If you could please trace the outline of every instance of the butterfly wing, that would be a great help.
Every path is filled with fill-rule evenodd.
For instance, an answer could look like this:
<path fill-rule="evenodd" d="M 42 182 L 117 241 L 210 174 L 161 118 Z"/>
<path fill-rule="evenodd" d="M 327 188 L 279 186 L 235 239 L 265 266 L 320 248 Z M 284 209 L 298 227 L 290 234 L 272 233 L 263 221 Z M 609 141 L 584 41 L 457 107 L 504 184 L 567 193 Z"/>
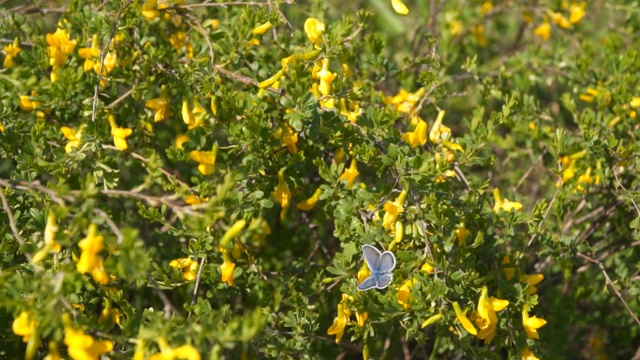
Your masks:
<path fill-rule="evenodd" d="M 379 266 L 381 254 L 376 248 L 370 245 L 365 244 L 362 248 L 363 254 L 364 259 L 369 269 L 373 274 L 379 272 Z"/>
<path fill-rule="evenodd" d="M 381 273 L 388 273 L 392 271 L 395 267 L 396 263 L 396 260 L 394 254 L 389 251 L 386 251 L 380 255 L 380 260 L 378 264 L 378 271 Z"/>
<path fill-rule="evenodd" d="M 376 288 L 381 289 L 383 289 L 390 285 L 393 279 L 393 275 L 390 273 L 383 273 L 385 274 L 373 275 L 376 276 Z"/>
<path fill-rule="evenodd" d="M 363 281 L 357 286 L 357 290 L 361 291 L 365 291 L 377 287 L 377 276 L 375 275 L 371 275 Z"/>

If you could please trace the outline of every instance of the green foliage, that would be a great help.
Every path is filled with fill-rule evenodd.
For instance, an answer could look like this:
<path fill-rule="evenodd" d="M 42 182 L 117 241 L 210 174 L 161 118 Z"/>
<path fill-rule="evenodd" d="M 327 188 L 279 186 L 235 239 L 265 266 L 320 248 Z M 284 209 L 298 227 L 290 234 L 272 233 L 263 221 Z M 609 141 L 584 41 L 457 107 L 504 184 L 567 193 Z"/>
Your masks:
<path fill-rule="evenodd" d="M 3 1 L 0 17 L 4 62 L 0 75 L 0 318 L 6 325 L 0 332 L 0 357 L 42 358 L 48 353 L 78 358 L 81 350 L 91 358 L 146 358 L 161 352 L 183 358 L 329 358 L 347 355 L 368 358 L 502 358 L 631 358 L 640 339 L 637 311 L 640 307 L 640 214 L 637 170 L 639 85 L 637 2 L 585 3 L 565 1 L 406 1 L 410 14 L 398 15 L 388 1 L 234 2 L 76 0 L 48 8 L 48 2 Z M 369 274 L 361 259 L 363 243 L 392 251 L 397 260 L 390 287 L 359 292 L 355 286 Z M 90 336 L 95 348 L 81 348 Z"/>

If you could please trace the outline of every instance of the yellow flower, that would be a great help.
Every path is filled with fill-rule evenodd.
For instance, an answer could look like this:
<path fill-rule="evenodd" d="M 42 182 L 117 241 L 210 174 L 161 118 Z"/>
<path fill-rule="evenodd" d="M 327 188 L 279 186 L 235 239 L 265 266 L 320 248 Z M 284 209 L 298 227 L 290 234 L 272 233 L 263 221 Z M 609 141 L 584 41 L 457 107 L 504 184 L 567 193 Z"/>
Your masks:
<path fill-rule="evenodd" d="M 515 272 L 515 268 L 511 267 L 504 267 L 503 270 L 505 274 L 505 277 L 507 281 L 511 281 L 513 277 Z M 507 255 L 505 255 L 501 263 L 503 265 L 509 265 L 510 263 L 510 257 Z"/>
<path fill-rule="evenodd" d="M 398 14 L 403 15 L 407 15 L 409 12 L 409 10 L 404 3 L 400 0 L 391 0 L 391 4 L 394 11 Z"/>
<path fill-rule="evenodd" d="M 413 148 L 426 144 L 427 132 L 427 124 L 423 120 L 418 117 L 415 117 L 418 119 L 418 123 L 415 128 L 413 132 L 407 132 L 402 135 L 402 139 L 406 142 Z"/>
<path fill-rule="evenodd" d="M 183 150 L 184 150 L 183 144 L 189 140 L 189 138 L 187 135 L 183 134 L 180 134 L 176 136 L 175 143 L 176 148 Z"/>
<path fill-rule="evenodd" d="M 434 273 L 435 269 L 432 265 L 427 262 L 425 262 L 422 266 L 420 270 L 424 272 L 429 273 L 429 274 Z"/>
<path fill-rule="evenodd" d="M 10 68 L 16 65 L 15 61 L 13 59 L 20 53 L 21 49 L 19 46 L 18 39 L 16 38 L 13 43 L 8 45 L 3 48 L 6 54 L 6 56 L 3 64 L 5 68 Z"/>
<path fill-rule="evenodd" d="M 316 98 L 320 98 L 319 103 L 322 108 L 332 109 L 335 105 L 335 98 L 327 96 L 323 96 L 320 92 L 318 83 L 313 83 L 310 91 Z"/>
<path fill-rule="evenodd" d="M 457 320 L 459 321 L 465 330 L 469 333 L 473 335 L 477 335 L 477 331 L 471 322 L 466 315 L 466 311 L 462 311 L 458 303 L 454 301 L 453 305 L 454 311 L 455 311 Z"/>
<path fill-rule="evenodd" d="M 216 116 L 218 112 L 218 103 L 217 96 L 213 95 L 212 97 L 211 95 L 210 106 L 210 107 L 214 116 Z"/>
<path fill-rule="evenodd" d="M 484 15 L 485 15 L 490 12 L 493 8 L 493 5 L 491 1 L 485 1 L 482 5 L 480 9 L 481 13 Z"/>
<path fill-rule="evenodd" d="M 172 348 L 168 343 L 164 337 L 160 337 L 156 340 L 160 349 L 160 353 L 152 355 L 147 359 L 152 360 L 172 360 L 176 359 L 193 360 L 200 360 L 201 357 L 197 349 L 191 345 L 183 345 L 177 348 Z"/>
<path fill-rule="evenodd" d="M 517 211 L 522 208 L 522 204 L 518 202 L 513 202 L 506 199 L 502 199 L 500 192 L 500 190 L 496 188 L 493 192 L 495 203 L 493 210 L 496 214 L 501 210 L 506 211 L 504 212 L 509 212 L 513 210 Z"/>
<path fill-rule="evenodd" d="M 347 307 L 346 302 L 351 300 L 351 297 L 343 293 L 341 302 L 337 305 L 337 315 L 334 319 L 333 323 L 327 331 L 328 335 L 336 335 L 335 342 L 339 344 L 344 334 L 345 328 L 349 321 L 351 315 L 351 311 Z"/>
<path fill-rule="evenodd" d="M 202 198 L 198 196 L 193 194 L 190 194 L 185 197 L 185 203 L 189 204 L 190 205 L 197 205 L 202 204 L 208 201 L 210 199 L 208 198 Z"/>
<path fill-rule="evenodd" d="M 532 295 L 536 293 L 537 293 L 537 288 L 534 286 L 538 284 L 544 279 L 544 275 L 540 274 L 535 274 L 531 275 L 521 275 L 519 279 L 520 282 L 524 282 L 528 283 L 529 286 L 526 292 L 527 295 Z"/>
<path fill-rule="evenodd" d="M 503 300 L 488 296 L 488 289 L 485 285 L 481 291 L 481 295 L 478 302 L 478 306 L 476 324 L 480 329 L 476 338 L 483 339 L 485 344 L 489 344 L 495 336 L 496 326 L 498 323 L 498 318 L 496 313 L 504 309 L 510 303 L 506 300 Z"/>
<path fill-rule="evenodd" d="M 371 275 L 370 268 L 369 270 L 368 266 L 364 260 L 361 267 L 357 274 L 357 283 L 359 284 L 361 283 Z"/>
<path fill-rule="evenodd" d="M 55 235 L 58 231 L 58 227 L 56 223 L 56 219 L 54 211 L 49 211 L 47 222 L 45 229 L 44 240 L 44 244 L 50 249 L 55 252 L 60 252 L 61 248 L 60 244 L 55 241 Z"/>
<path fill-rule="evenodd" d="M 114 140 L 114 145 L 120 150 L 127 150 L 128 146 L 126 138 L 132 134 L 132 129 L 128 128 L 124 128 L 118 127 L 115 122 L 115 118 L 113 114 L 108 114 L 108 120 L 110 124 L 111 128 L 111 134 Z"/>
<path fill-rule="evenodd" d="M 82 130 L 84 127 L 84 125 L 80 125 L 77 132 L 75 129 L 65 126 L 61 127 L 60 130 L 62 133 L 69 141 L 65 146 L 64 149 L 67 153 L 67 154 L 71 152 L 74 148 L 80 147 L 82 143 Z"/>
<path fill-rule="evenodd" d="M 98 282 L 103 285 L 109 282 L 109 278 L 104 270 L 103 261 L 99 254 L 103 249 L 103 237 L 96 234 L 97 228 L 95 224 L 91 224 L 88 230 L 87 237 L 80 241 L 79 246 L 81 248 L 82 252 L 77 263 L 77 270 L 83 274 L 89 272 L 91 273 L 93 278 Z"/>
<path fill-rule="evenodd" d="M 32 264 L 37 264 L 51 251 L 58 253 L 61 251 L 61 245 L 55 241 L 55 235 L 58 231 L 58 227 L 56 223 L 56 219 L 54 211 L 49 211 L 47 219 L 47 223 L 45 227 L 44 236 L 44 244 L 43 248 L 38 251 L 32 258 Z"/>
<path fill-rule="evenodd" d="M 191 130 L 199 126 L 203 127 L 204 117 L 206 115 L 206 111 L 202 107 L 196 99 L 194 102 L 194 108 L 192 109 L 190 108 L 188 99 L 183 99 L 182 108 L 182 116 L 184 123 L 188 125 L 188 130 Z"/>
<path fill-rule="evenodd" d="M 339 178 L 338 181 L 346 181 L 349 188 L 352 188 L 354 184 L 355 180 L 359 175 L 359 172 L 357 168 L 357 161 L 354 159 L 352 159 L 351 163 L 349 168 L 346 168 Z"/>
<path fill-rule="evenodd" d="M 640 107 L 640 97 L 632 97 L 632 100 L 630 102 L 630 106 L 635 108 Z"/>
<path fill-rule="evenodd" d="M 596 99 L 599 94 L 599 91 L 596 89 L 589 87 L 586 90 L 587 94 L 583 94 L 579 95 L 579 98 L 584 101 L 587 102 L 592 102 Z"/>
<path fill-rule="evenodd" d="M 389 251 L 393 250 L 394 247 L 401 242 L 402 242 L 404 235 L 404 226 L 401 221 L 396 221 L 395 225 L 395 229 L 391 229 L 393 230 L 389 233 L 394 235 L 394 238 L 390 244 L 388 249 Z"/>
<path fill-rule="evenodd" d="M 284 74 L 282 70 L 279 70 L 279 71 L 269 78 L 259 83 L 258 86 L 261 89 L 267 88 L 276 83 Z"/>
<path fill-rule="evenodd" d="M 103 64 L 102 69 L 102 75 L 105 76 L 114 69 L 117 64 L 117 53 L 115 52 L 107 52 L 107 54 L 105 55 Z M 100 71 L 100 66 L 99 62 L 94 65 L 94 71 L 97 73 L 101 72 Z"/>
<path fill-rule="evenodd" d="M 46 35 L 46 41 L 48 45 L 47 54 L 49 57 L 49 63 L 52 67 L 51 77 L 51 81 L 54 82 L 58 79 L 57 71 L 66 61 L 67 55 L 73 53 L 76 45 L 76 40 L 71 40 L 69 34 L 66 30 L 58 28 L 55 33 Z"/>
<path fill-rule="evenodd" d="M 547 20 L 545 18 L 545 21 L 534 29 L 534 35 L 540 37 L 542 41 L 546 41 L 550 38 L 551 34 L 551 26 Z"/>
<path fill-rule="evenodd" d="M 525 305 L 522 311 L 522 319 L 524 328 L 527 334 L 527 339 L 539 339 L 539 335 L 537 330 L 546 324 L 546 322 L 544 319 L 534 316 L 530 318 L 528 312 L 529 308 Z"/>
<path fill-rule="evenodd" d="M 526 347 L 525 347 L 521 354 L 522 360 L 540 360 L 539 358 L 535 356 L 533 352 Z"/>
<path fill-rule="evenodd" d="M 472 25 L 470 29 L 471 34 L 473 35 L 478 43 L 478 45 L 482 47 L 486 47 L 487 46 L 487 42 L 486 38 L 484 34 L 484 26 L 480 24 L 481 25 Z"/>
<path fill-rule="evenodd" d="M 23 337 L 23 342 L 28 342 L 32 334 L 35 333 L 37 327 L 37 323 L 31 318 L 28 312 L 24 311 L 19 314 L 18 318 L 15 318 L 12 325 L 12 329 L 15 334 Z"/>
<path fill-rule="evenodd" d="M 280 215 L 283 219 L 290 204 L 291 196 L 291 192 L 289 188 L 284 179 L 284 175 L 282 171 L 278 171 L 278 184 L 274 192 L 275 199 L 282 207 Z"/>
<path fill-rule="evenodd" d="M 58 346 L 56 342 L 54 341 L 50 341 L 48 346 L 49 348 L 48 356 L 47 354 L 43 359 L 44 360 L 62 360 L 58 350 Z"/>
<path fill-rule="evenodd" d="M 395 223 L 397 219 L 398 215 L 404 211 L 403 205 L 406 198 L 407 192 L 405 189 L 399 195 L 395 202 L 387 201 L 384 206 L 385 214 L 382 221 L 382 225 L 383 227 L 391 230 Z"/>
<path fill-rule="evenodd" d="M 321 69 L 317 73 L 317 77 L 321 80 L 318 89 L 322 95 L 328 95 L 331 91 L 331 84 L 338 75 L 329 71 L 329 66 L 330 60 L 327 58 L 322 58 L 322 65 Z"/>
<path fill-rule="evenodd" d="M 167 116 L 169 111 L 169 107 L 170 103 L 168 98 L 167 91 L 166 87 L 163 85 L 161 89 L 161 94 L 159 98 L 152 99 L 145 102 L 145 107 L 146 107 L 155 111 L 154 122 L 158 122 L 164 120 Z"/>
<path fill-rule="evenodd" d="M 318 200 L 320 195 L 322 194 L 322 190 L 321 188 L 317 188 L 313 195 L 309 198 L 296 204 L 296 207 L 300 210 L 304 211 L 308 211 L 314 208 Z"/>
<path fill-rule="evenodd" d="M 307 18 L 304 24 L 304 29 L 306 34 L 308 38 L 314 46 L 315 48 L 320 49 L 319 45 L 324 43 L 323 35 L 325 31 L 325 24 L 318 20 L 314 18 Z"/>
<path fill-rule="evenodd" d="M 357 122 L 357 119 L 360 114 L 360 107 L 358 103 L 352 101 L 348 101 L 348 106 L 347 105 L 347 101 L 343 98 L 339 101 L 340 107 L 340 114 L 347 116 L 348 120 L 354 123 Z M 347 107 L 354 109 L 351 112 Z"/>
<path fill-rule="evenodd" d="M 397 299 L 398 303 L 404 307 L 406 309 L 410 308 L 409 307 L 409 299 L 410 301 L 412 287 L 414 286 L 417 281 L 416 279 L 408 279 L 403 283 L 398 291 L 397 295 Z"/>
<path fill-rule="evenodd" d="M 234 273 L 235 265 L 231 260 L 227 252 L 228 251 L 223 251 L 223 264 L 219 266 L 222 274 L 221 281 L 226 282 L 229 286 L 233 286 L 234 282 L 234 278 L 233 277 Z"/>
<path fill-rule="evenodd" d="M 64 342 L 68 349 L 68 354 L 71 359 L 76 360 L 87 360 L 100 358 L 102 354 L 108 353 L 112 351 L 114 345 L 112 341 L 106 340 L 96 340 L 90 335 L 85 334 L 84 330 L 75 329 L 71 326 L 68 314 L 64 315 L 63 320 L 65 323 L 65 333 Z"/>
<path fill-rule="evenodd" d="M 246 225 L 246 220 L 242 219 L 237 221 L 225 232 L 225 233 L 220 240 L 220 246 L 224 248 L 225 247 L 226 247 L 229 242 L 230 241 L 242 231 Z"/>
<path fill-rule="evenodd" d="M 157 0 L 148 0 L 142 5 L 141 10 L 141 12 L 143 16 L 144 17 L 148 20 L 152 20 L 160 15 L 160 14 L 159 10 L 167 8 L 167 4 L 157 4 Z"/>
<path fill-rule="evenodd" d="M 180 258 L 172 260 L 169 264 L 170 267 L 178 269 L 182 269 L 183 273 L 183 278 L 188 281 L 193 281 L 196 277 L 198 267 L 198 263 L 189 257 L 185 258 Z"/>
<path fill-rule="evenodd" d="M 214 172 L 217 152 L 218 147 L 214 145 L 212 151 L 191 151 L 189 155 L 191 159 L 199 164 L 198 167 L 199 172 L 204 175 L 208 175 Z"/>
<path fill-rule="evenodd" d="M 585 15 L 586 2 L 576 3 L 575 2 L 571 4 L 569 11 L 570 11 L 569 22 L 572 24 L 576 24 L 580 22 L 581 20 Z"/>
<path fill-rule="evenodd" d="M 261 35 L 267 32 L 272 27 L 272 23 L 269 21 L 266 22 L 258 26 L 252 30 L 253 35 Z"/>
<path fill-rule="evenodd" d="M 360 313 L 356 312 L 356 324 L 361 327 L 363 327 L 365 323 L 368 318 L 368 313 L 366 312 Z"/>
<path fill-rule="evenodd" d="M 552 21 L 559 26 L 565 29 L 569 29 L 571 28 L 571 24 L 562 14 L 553 12 L 551 14 L 552 17 Z"/>
<path fill-rule="evenodd" d="M 470 232 L 469 230 L 465 228 L 465 224 L 464 223 L 460 223 L 455 231 L 455 237 L 458 242 L 458 246 L 463 246 L 465 243 L 467 237 L 469 236 Z"/>
<path fill-rule="evenodd" d="M 464 26 L 462 22 L 458 20 L 452 20 L 449 24 L 449 30 L 452 36 L 457 36 L 461 34 L 464 28 Z"/>
<path fill-rule="evenodd" d="M 31 90 L 31 95 L 21 95 L 20 97 L 19 108 L 24 111 L 32 111 L 36 109 L 40 104 L 40 103 L 34 100 L 30 100 L 30 98 L 39 96 L 35 90 Z"/>
<path fill-rule="evenodd" d="M 174 48 L 178 54 L 180 54 L 183 48 L 186 46 L 187 42 L 187 35 L 185 32 L 181 31 L 176 31 L 178 32 L 173 32 L 169 37 L 169 41 L 170 43 Z"/>
<path fill-rule="evenodd" d="M 395 106 L 396 110 L 402 113 L 406 113 L 411 114 L 416 104 L 420 99 L 426 91 L 424 87 L 414 93 L 410 93 L 403 89 L 399 90 L 398 94 L 392 97 L 386 97 L 385 99 L 386 103 L 390 104 Z"/>
<path fill-rule="evenodd" d="M 106 321 L 110 321 L 120 326 L 121 320 L 123 316 L 117 308 L 113 308 L 110 300 L 104 297 L 104 306 L 102 311 L 98 319 L 98 323 L 102 323 Z"/>
<path fill-rule="evenodd" d="M 444 317 L 442 314 L 435 314 L 430 317 L 421 324 L 421 328 L 424 328 L 439 321 L 440 320 Z"/>
<path fill-rule="evenodd" d="M 287 122 L 283 122 L 276 130 L 274 134 L 274 137 L 281 140 L 282 144 L 286 146 L 288 150 L 291 154 L 296 154 L 298 151 L 297 146 L 298 138 L 298 134 Z"/>
<path fill-rule="evenodd" d="M 451 134 L 451 129 L 448 127 L 442 124 L 445 113 L 445 110 L 440 110 L 429 133 L 429 138 L 432 143 L 437 144 L 444 140 L 448 140 Z"/>
<path fill-rule="evenodd" d="M 91 47 L 80 48 L 78 52 L 81 57 L 85 59 L 84 66 L 84 71 L 87 72 L 92 70 L 97 63 L 98 65 L 98 59 L 100 55 L 100 51 L 98 39 L 98 35 L 93 35 Z"/>

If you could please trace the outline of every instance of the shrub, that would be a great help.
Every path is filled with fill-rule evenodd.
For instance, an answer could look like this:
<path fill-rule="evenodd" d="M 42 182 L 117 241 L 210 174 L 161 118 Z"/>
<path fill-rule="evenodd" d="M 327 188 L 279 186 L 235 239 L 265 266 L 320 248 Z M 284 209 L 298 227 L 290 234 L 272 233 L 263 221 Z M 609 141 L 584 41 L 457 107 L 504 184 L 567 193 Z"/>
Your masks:
<path fill-rule="evenodd" d="M 5 2 L 0 23 L 4 52 L 0 88 L 0 199 L 2 203 L 0 319 L 13 327 L 1 330 L 1 356 L 93 358 L 328 358 L 349 355 L 371 358 L 631 358 L 638 343 L 640 217 L 637 170 L 639 83 L 637 3 L 461 1 L 273 2 L 92 1 L 79 0 L 57 4 Z M 392 282 L 364 292 L 355 288 L 372 274 L 361 253 L 364 243 L 390 251 L 396 260 Z"/>

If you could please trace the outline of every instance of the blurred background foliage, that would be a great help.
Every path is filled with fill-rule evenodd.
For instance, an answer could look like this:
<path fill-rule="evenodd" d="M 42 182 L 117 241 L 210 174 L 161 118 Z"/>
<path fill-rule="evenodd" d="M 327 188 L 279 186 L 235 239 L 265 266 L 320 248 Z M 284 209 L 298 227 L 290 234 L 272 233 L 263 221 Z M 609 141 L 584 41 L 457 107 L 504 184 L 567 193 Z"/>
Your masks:
<path fill-rule="evenodd" d="M 640 295 L 640 216 L 637 169 L 639 86 L 638 36 L 640 7 L 636 1 L 395 1 L 379 0 L 357 1 L 12 1 L 0 0 L 0 41 L 3 48 L 0 75 L 0 270 L 0 320 L 9 326 L 0 329 L 0 358 L 133 358 L 374 358 L 629 359 L 638 351 Z M 355 286 L 369 274 L 361 259 L 363 243 L 392 251 L 397 259 L 393 282 L 387 289 L 358 292 Z"/>

